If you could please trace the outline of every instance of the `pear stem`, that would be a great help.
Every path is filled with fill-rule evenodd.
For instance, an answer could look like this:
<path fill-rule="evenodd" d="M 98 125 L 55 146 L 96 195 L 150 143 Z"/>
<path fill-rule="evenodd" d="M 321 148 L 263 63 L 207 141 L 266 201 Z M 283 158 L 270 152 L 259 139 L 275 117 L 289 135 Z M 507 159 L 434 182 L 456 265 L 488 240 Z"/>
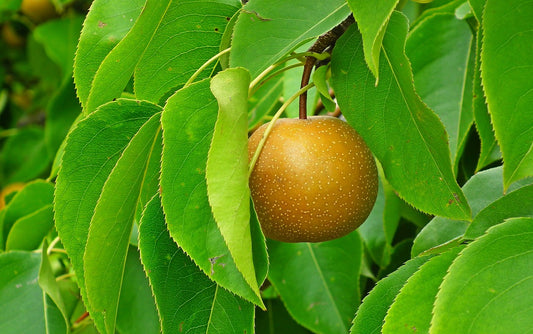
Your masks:
<path fill-rule="evenodd" d="M 257 161 L 262 149 L 263 148 L 268 137 L 273 128 L 274 124 L 279 118 L 281 115 L 291 103 L 308 90 L 313 87 L 314 87 L 314 83 L 310 83 L 303 87 L 286 101 L 278 110 L 271 120 L 262 136 L 262 137 L 258 145 L 250 162 L 248 174 L 248 178 L 249 178 Z"/>

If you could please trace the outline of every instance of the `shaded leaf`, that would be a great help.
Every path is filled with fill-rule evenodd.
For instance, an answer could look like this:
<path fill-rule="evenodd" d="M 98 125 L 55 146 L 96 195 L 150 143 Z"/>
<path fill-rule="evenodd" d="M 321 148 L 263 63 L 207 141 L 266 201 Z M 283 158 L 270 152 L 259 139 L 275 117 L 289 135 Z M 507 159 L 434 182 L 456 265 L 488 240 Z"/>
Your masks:
<path fill-rule="evenodd" d="M 462 192 L 455 180 L 452 169 L 449 150 L 446 144 L 447 135 L 443 126 L 436 115 L 422 102 L 414 90 L 409 62 L 403 51 L 407 32 L 407 21 L 403 15 L 395 12 L 391 17 L 383 43 L 382 59 L 380 63 L 380 83 L 376 88 L 371 80 L 372 74 L 365 65 L 360 36 L 355 27 L 350 28 L 337 42 L 332 58 L 332 82 L 338 102 L 347 120 L 361 135 L 382 164 L 387 179 L 403 199 L 422 211 L 456 219 L 470 219 L 470 209 Z"/>
<path fill-rule="evenodd" d="M 51 203 L 35 211 L 16 220 L 9 233 L 6 240 L 6 250 L 27 250 L 29 251 L 37 249 L 45 237 L 53 227 L 53 212 L 52 205 Z"/>
<path fill-rule="evenodd" d="M 184 84 L 195 71 L 206 61 L 219 52 L 219 47 L 225 27 L 228 23 L 228 18 L 232 17 L 240 6 L 240 2 L 236 0 L 212 0 L 208 1 L 200 0 L 173 0 L 135 70 L 135 93 L 138 98 L 145 99 L 158 103 L 162 98 L 168 97 L 170 91 Z M 205 78 L 215 66 L 211 65 L 202 73 L 200 78 Z"/>
<path fill-rule="evenodd" d="M 358 232 L 353 232 L 344 237 L 334 240 L 318 243 L 286 243 L 269 240 L 268 246 L 271 265 L 269 273 L 269 280 L 280 294 L 283 301 L 292 317 L 299 323 L 315 332 L 332 333 L 346 333 L 360 300 L 359 283 L 358 279 L 360 272 L 363 251 L 362 242 Z"/>
<path fill-rule="evenodd" d="M 266 311 L 257 311 L 255 322 L 255 333 L 258 334 L 284 333 L 301 334 L 307 334 L 312 333 L 298 324 L 290 315 L 283 304 L 280 299 L 269 299 L 265 301 Z"/>
<path fill-rule="evenodd" d="M 529 331 L 533 328 L 533 319 L 529 315 L 533 301 L 531 292 L 533 288 L 533 273 L 530 264 L 533 259 L 531 251 L 531 244 L 533 240 L 533 218 L 516 218 L 490 229 L 487 234 L 467 246 L 451 266 L 440 288 L 435 304 L 430 333 L 523 333 Z"/>
<path fill-rule="evenodd" d="M 45 333 L 45 326 L 43 299 L 43 293 L 38 284 L 38 277 L 41 258 L 41 254 L 19 251 L 14 251 L 0 254 L 0 303 L 2 306 L 2 312 L 0 312 L 0 327 L 5 334 L 36 333 Z"/>
<path fill-rule="evenodd" d="M 88 300 L 92 310 L 91 315 L 95 322 L 96 327 L 103 333 L 114 333 L 120 293 L 123 280 L 125 262 L 136 209 L 144 180 L 147 166 L 156 145 L 161 145 L 159 133 L 160 125 L 160 114 L 156 113 L 138 131 L 127 146 L 106 180 L 92 216 L 83 261 Z"/>
<path fill-rule="evenodd" d="M 351 12 L 345 0 L 317 1 L 293 0 L 289 1 L 277 0 L 257 0 L 248 2 L 240 14 L 235 26 L 232 43 L 232 50 L 230 56 L 230 67 L 236 67 L 241 66 L 247 68 L 253 79 L 266 68 L 279 60 L 302 43 L 326 32 L 344 20 Z"/>
<path fill-rule="evenodd" d="M 261 305 L 262 301 L 250 287 L 236 267 L 235 263 L 213 217 L 207 195 L 205 172 L 207 157 L 217 116 L 218 105 L 209 88 L 209 80 L 205 79 L 176 92 L 167 102 L 162 115 L 163 139 L 163 149 L 161 179 L 161 193 L 163 206 L 170 234 L 177 243 L 211 279 L 215 280 L 218 284 L 252 302 Z M 259 268 L 267 265 L 254 263 L 257 271 L 265 270 Z"/>
<path fill-rule="evenodd" d="M 362 36 L 363 44 L 363 49 L 366 63 L 376 79 L 376 85 L 379 81 L 379 63 L 382 44 L 388 21 L 399 0 L 391 0 L 375 2 L 371 2 L 359 0 L 347 0 L 352 10 Z"/>
<path fill-rule="evenodd" d="M 167 230 L 159 196 L 156 195 L 147 205 L 139 228 L 139 244 L 142 262 L 150 280 L 153 293 L 157 302 L 163 333 L 172 333 L 192 331 L 198 332 L 233 333 L 253 333 L 253 324 L 254 310 L 253 305 L 228 292 L 211 281 L 196 265 L 176 244 Z"/>
<path fill-rule="evenodd" d="M 533 102 L 533 83 L 530 79 L 533 75 L 533 67 L 531 63 L 531 55 L 533 51 L 533 21 L 529 18 L 533 17 L 533 7 L 530 3 L 517 0 L 502 2 L 491 0 L 487 0 L 483 18 L 483 46 L 481 54 L 481 73 L 483 85 L 496 136 L 503 154 L 504 166 L 504 188 L 507 189 L 511 183 L 525 177 L 533 175 L 533 114 L 530 109 Z"/>

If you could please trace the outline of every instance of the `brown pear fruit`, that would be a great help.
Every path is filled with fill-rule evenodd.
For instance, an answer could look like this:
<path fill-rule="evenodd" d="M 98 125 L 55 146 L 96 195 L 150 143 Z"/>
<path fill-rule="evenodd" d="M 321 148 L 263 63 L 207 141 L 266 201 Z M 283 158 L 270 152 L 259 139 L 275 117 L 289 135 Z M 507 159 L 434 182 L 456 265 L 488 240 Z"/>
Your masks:
<path fill-rule="evenodd" d="M 330 240 L 341 237 L 353 231 L 365 221 L 371 211 L 376 199 L 378 187 L 378 177 L 374 158 L 364 141 L 352 127 L 340 119 L 328 116 L 314 116 L 306 119 L 279 119 L 275 123 L 256 162 L 249 181 L 254 206 L 264 234 L 271 239 L 287 242 L 317 242 Z M 250 161 L 269 123 L 258 128 L 249 139 L 248 151 Z"/>

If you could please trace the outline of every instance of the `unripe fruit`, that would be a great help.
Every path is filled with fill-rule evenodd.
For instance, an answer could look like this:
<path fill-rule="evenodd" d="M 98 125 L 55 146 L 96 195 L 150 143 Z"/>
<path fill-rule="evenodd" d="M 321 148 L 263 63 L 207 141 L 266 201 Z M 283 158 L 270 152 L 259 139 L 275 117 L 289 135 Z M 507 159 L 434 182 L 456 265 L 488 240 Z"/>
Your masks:
<path fill-rule="evenodd" d="M 20 9 L 22 13 L 35 23 L 39 24 L 52 18 L 56 16 L 57 14 L 55 7 L 50 0 L 23 0 Z"/>
<path fill-rule="evenodd" d="M 353 231 L 363 223 L 371 212 L 377 195 L 378 181 L 376 165 L 371 152 L 362 139 L 352 127 L 337 118 L 326 116 L 316 116 L 305 119 L 280 119 L 275 122 L 256 163 L 249 181 L 254 205 L 264 234 L 271 239 L 287 242 L 316 242 L 329 240 L 341 237 Z M 251 160 L 268 124 L 264 124 L 250 136 L 248 150 Z"/>

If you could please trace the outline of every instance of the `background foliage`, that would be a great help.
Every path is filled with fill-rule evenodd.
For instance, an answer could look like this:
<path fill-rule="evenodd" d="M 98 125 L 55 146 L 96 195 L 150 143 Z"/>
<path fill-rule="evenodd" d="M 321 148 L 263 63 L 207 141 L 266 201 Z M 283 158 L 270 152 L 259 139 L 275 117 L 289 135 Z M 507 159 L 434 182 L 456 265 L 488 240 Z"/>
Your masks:
<path fill-rule="evenodd" d="M 93 0 L 7 0 L 0 3 L 1 42 L 0 150 L 0 332 L 5 333 L 289 333 L 524 333 L 532 330 L 533 276 L 531 245 L 533 241 L 533 6 L 530 1 L 463 0 L 405 1 L 358 1 L 251 0 L 245 4 L 235 0 Z M 352 14 L 356 20 L 322 58 L 312 77 L 316 89 L 309 91 L 309 114 L 334 112 L 337 104 L 347 122 L 362 135 L 379 163 L 380 179 L 378 197 L 371 215 L 358 230 L 340 239 L 319 243 L 283 243 L 264 238 L 249 198 L 247 135 L 267 120 L 299 89 L 304 53 L 318 38 Z M 296 117 L 297 106 L 289 105 L 283 116 Z M 30 2 L 42 3 L 40 9 L 32 12 Z"/>

